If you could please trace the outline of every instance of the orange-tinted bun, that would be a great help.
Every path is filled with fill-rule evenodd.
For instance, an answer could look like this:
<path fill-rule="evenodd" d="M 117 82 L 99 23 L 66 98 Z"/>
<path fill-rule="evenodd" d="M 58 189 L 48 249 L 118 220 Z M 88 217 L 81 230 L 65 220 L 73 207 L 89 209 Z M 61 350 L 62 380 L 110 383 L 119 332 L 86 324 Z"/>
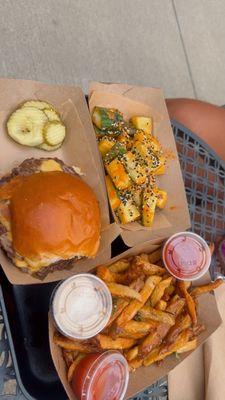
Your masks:
<path fill-rule="evenodd" d="M 37 173 L 21 178 L 20 184 L 15 186 L 11 196 L 10 203 L 11 224 L 13 243 L 14 248 L 21 256 L 36 260 L 41 259 L 46 257 L 57 256 L 63 259 L 67 259 L 76 256 L 94 257 L 99 247 L 100 235 L 100 214 L 97 200 L 91 188 L 78 177 L 60 171 L 44 172 Z"/>

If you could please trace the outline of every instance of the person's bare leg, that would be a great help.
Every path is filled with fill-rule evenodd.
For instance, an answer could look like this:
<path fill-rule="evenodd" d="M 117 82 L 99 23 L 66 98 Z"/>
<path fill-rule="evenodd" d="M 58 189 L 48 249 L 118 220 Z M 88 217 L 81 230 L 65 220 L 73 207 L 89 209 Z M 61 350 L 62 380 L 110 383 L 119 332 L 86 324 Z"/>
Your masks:
<path fill-rule="evenodd" d="M 188 128 L 199 136 L 212 147 L 221 158 L 225 161 L 225 109 L 202 101 L 197 100 L 187 99 L 179 98 L 181 99 L 167 99 L 166 102 L 170 118 L 176 120 Z"/>

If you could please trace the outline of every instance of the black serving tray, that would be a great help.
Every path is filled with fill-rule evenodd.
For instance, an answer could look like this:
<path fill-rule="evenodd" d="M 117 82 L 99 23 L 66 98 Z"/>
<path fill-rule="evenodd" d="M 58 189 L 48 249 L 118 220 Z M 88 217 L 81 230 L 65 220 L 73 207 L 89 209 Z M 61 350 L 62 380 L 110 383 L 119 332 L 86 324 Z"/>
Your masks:
<path fill-rule="evenodd" d="M 58 282 L 33 285 L 13 285 L 9 283 L 4 273 L 1 268 L 0 274 L 1 290 L 0 294 L 3 316 L 6 327 L 16 374 L 19 381 L 20 388 L 23 393 L 28 399 L 45 400 L 67 399 L 66 394 L 55 370 L 50 354 L 48 332 L 48 314 L 50 298 L 53 290 Z M 112 252 L 114 256 L 126 250 L 127 248 L 119 237 L 112 243 Z"/>

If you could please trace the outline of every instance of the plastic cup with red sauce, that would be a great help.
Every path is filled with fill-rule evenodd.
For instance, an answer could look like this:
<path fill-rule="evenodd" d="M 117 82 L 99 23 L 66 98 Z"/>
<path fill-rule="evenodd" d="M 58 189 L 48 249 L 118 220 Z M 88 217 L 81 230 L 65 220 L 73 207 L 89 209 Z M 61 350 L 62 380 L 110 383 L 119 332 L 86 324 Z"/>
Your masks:
<path fill-rule="evenodd" d="M 51 300 L 51 312 L 55 324 L 58 330 L 65 336 L 77 340 L 86 340 L 92 338 L 104 329 L 110 318 L 112 310 L 112 299 L 110 291 L 104 282 L 93 274 L 77 274 L 65 280 L 57 286 L 53 293 Z M 78 400 L 123 400 L 127 388 L 129 377 L 128 363 L 121 353 L 114 351 L 106 351 L 108 352 L 90 354 L 84 357 L 77 366 L 75 370 L 71 385 L 74 392 Z"/>
<path fill-rule="evenodd" d="M 163 259 L 165 266 L 171 275 L 180 280 L 192 281 L 198 279 L 204 275 L 208 271 L 211 261 L 211 255 L 209 247 L 204 239 L 198 235 L 192 232 L 180 232 L 170 237 L 166 242 L 163 248 Z"/>

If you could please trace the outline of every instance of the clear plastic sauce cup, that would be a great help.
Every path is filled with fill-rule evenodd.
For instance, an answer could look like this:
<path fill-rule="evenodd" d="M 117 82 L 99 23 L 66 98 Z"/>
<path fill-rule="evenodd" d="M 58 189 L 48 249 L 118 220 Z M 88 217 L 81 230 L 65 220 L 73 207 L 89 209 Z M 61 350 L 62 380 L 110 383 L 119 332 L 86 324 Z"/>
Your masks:
<path fill-rule="evenodd" d="M 72 388 L 78 400 L 122 400 L 124 397 L 127 389 L 129 378 L 129 371 L 127 362 L 123 355 L 116 351 L 108 351 L 101 354 L 91 354 L 82 359 L 75 370 L 72 381 Z"/>
<path fill-rule="evenodd" d="M 177 279 L 189 281 L 198 279 L 206 273 L 209 268 L 211 261 L 211 255 L 209 247 L 204 239 L 198 235 L 194 233 L 190 232 L 182 232 L 174 235 L 168 239 L 163 248 L 163 259 L 165 266 L 172 276 L 173 275 Z"/>
<path fill-rule="evenodd" d="M 51 303 L 51 310 L 56 327 L 62 334 L 68 337 L 82 340 L 90 338 L 102 331 L 107 324 L 110 318 L 112 310 L 112 298 L 109 290 L 103 281 L 94 275 L 90 274 L 77 274 L 65 280 L 57 286 L 52 296 Z"/>

